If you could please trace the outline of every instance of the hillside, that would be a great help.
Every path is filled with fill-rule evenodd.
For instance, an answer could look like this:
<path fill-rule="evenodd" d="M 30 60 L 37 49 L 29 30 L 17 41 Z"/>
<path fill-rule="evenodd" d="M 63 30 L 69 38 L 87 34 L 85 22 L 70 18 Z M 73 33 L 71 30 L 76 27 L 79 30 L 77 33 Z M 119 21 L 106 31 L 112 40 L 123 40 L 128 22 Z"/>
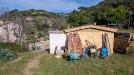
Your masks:
<path fill-rule="evenodd" d="M 1 19 L 6 22 L 9 21 L 14 21 L 18 23 L 23 26 L 24 30 L 28 33 L 34 30 L 41 31 L 45 32 L 45 33 L 50 30 L 56 30 L 61 29 L 59 30 L 65 29 L 69 26 L 71 27 L 80 26 L 84 24 L 91 24 L 95 23 L 98 25 L 113 25 L 117 27 L 122 27 L 127 28 L 134 27 L 134 0 L 105 0 L 101 2 L 94 6 L 88 7 L 79 7 L 78 10 L 74 10 L 73 12 L 67 14 L 65 13 L 57 13 L 51 12 L 44 10 L 37 10 L 33 9 L 25 10 L 20 10 L 22 11 L 15 9 L 13 10 L 4 14 L 5 15 L 1 15 Z M 2 12 L 4 12 L 0 10 L 0 14 Z"/>
<path fill-rule="evenodd" d="M 71 13 L 70 14 L 68 21 L 71 24 L 75 26 L 78 26 L 84 24 L 90 24 L 95 22 L 100 25 L 109 25 L 107 24 L 121 25 L 131 27 L 133 27 L 134 21 L 134 0 L 105 0 L 101 2 L 95 6 L 87 7 L 79 7 L 78 10 L 75 10 Z"/>
<path fill-rule="evenodd" d="M 66 16 L 64 16 L 64 14 L 55 13 L 46 11 L 47 10 L 36 10 L 32 9 L 26 10 L 20 10 L 22 11 L 15 9 L 13 10 L 12 10 L 8 12 L 4 13 L 6 14 L 1 15 L 1 19 L 5 22 L 16 22 L 21 25 L 22 25 L 22 26 L 26 33 L 29 33 L 33 31 L 34 30 L 43 32 L 47 33 L 49 29 L 50 30 L 55 30 L 64 28 L 63 25 L 63 23 L 65 23 Z M 0 12 L 2 12 L 1 10 Z"/>

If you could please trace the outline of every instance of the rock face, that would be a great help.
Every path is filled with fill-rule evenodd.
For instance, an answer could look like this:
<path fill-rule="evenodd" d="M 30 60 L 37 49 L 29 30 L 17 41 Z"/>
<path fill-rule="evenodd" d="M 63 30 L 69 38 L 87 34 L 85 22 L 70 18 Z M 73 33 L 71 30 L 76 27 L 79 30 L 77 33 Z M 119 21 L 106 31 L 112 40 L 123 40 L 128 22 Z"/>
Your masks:
<path fill-rule="evenodd" d="M 20 41 L 20 39 L 22 35 L 20 34 L 22 34 L 22 30 L 23 30 L 21 25 L 20 25 L 13 23 L 8 23 L 10 24 L 2 25 L 0 27 L 0 41 L 3 42 L 15 42 Z"/>

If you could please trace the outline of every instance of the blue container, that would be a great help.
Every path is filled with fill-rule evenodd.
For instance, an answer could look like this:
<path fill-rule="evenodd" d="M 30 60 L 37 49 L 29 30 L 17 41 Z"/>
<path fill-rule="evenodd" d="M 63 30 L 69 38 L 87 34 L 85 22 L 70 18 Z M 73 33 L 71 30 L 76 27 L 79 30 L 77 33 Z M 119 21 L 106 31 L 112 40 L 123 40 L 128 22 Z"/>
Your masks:
<path fill-rule="evenodd" d="M 102 58 L 106 58 L 108 55 L 108 51 L 106 47 L 102 47 L 101 52 Z"/>
<path fill-rule="evenodd" d="M 88 57 L 89 51 L 89 49 L 87 48 L 83 48 L 83 57 Z"/>
<path fill-rule="evenodd" d="M 80 54 L 76 52 L 72 52 L 70 53 L 69 54 L 70 60 L 75 60 L 79 59 Z"/>

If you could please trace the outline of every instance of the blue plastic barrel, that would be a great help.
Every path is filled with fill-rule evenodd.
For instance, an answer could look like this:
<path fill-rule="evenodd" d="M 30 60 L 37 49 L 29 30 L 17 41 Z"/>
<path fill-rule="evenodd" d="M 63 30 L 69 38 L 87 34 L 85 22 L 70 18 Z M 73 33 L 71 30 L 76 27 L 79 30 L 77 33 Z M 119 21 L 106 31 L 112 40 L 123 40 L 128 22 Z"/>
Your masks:
<path fill-rule="evenodd" d="M 101 52 L 102 58 L 106 58 L 108 55 L 108 51 L 106 47 L 102 47 Z"/>

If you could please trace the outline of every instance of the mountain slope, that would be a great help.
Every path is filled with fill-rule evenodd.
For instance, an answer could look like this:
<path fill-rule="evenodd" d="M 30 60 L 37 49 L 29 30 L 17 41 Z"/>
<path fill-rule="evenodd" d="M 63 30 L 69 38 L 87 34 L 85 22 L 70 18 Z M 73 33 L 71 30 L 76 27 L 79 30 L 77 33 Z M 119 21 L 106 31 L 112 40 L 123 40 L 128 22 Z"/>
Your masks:
<path fill-rule="evenodd" d="M 90 24 L 94 22 L 97 22 L 95 23 L 104 25 L 111 24 L 126 25 L 128 24 L 132 26 L 133 26 L 134 12 L 133 14 L 134 10 L 134 0 L 105 0 L 101 2 L 95 6 L 87 7 L 81 7 L 77 8 L 80 10 L 74 11 L 71 13 L 70 14 L 68 21 L 71 25 L 78 26 L 84 24 Z"/>

